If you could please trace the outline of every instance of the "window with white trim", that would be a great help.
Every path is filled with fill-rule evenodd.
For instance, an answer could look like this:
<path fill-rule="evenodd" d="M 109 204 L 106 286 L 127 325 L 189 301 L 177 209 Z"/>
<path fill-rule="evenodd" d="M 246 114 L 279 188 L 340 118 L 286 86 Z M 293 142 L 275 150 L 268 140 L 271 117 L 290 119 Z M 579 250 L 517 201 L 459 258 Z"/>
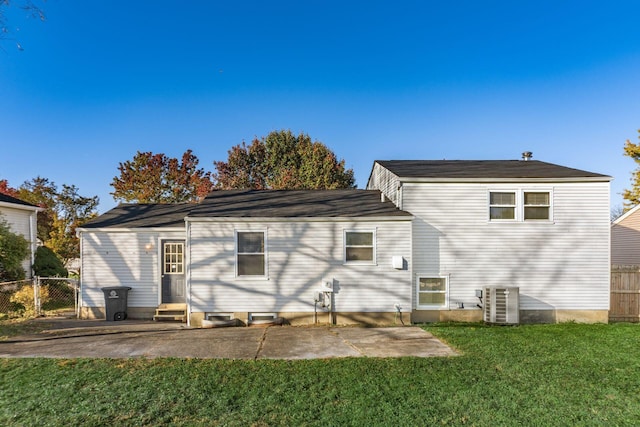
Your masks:
<path fill-rule="evenodd" d="M 236 231 L 236 256 L 237 276 L 265 276 L 266 267 L 265 260 L 265 232 L 261 231 Z"/>
<path fill-rule="evenodd" d="M 437 308 L 446 307 L 448 303 L 448 278 L 446 277 L 421 276 L 417 278 L 417 304 L 418 308 Z"/>
<path fill-rule="evenodd" d="M 491 191 L 489 195 L 489 210 L 490 220 L 494 221 L 497 220 L 516 220 L 516 193 L 512 191 L 508 192 L 506 191 L 502 192 L 495 191 Z"/>
<path fill-rule="evenodd" d="M 537 222 L 552 221 L 553 216 L 552 207 L 552 189 L 524 188 L 511 190 L 490 190 L 488 194 L 489 208 L 489 221 L 494 222 Z"/>
<path fill-rule="evenodd" d="M 356 262 L 375 263 L 375 231 L 345 231 L 344 236 L 344 258 L 345 262 Z"/>
<path fill-rule="evenodd" d="M 524 191 L 524 221 L 535 220 L 550 220 L 550 193 L 547 191 L 543 192 L 533 191 Z"/>

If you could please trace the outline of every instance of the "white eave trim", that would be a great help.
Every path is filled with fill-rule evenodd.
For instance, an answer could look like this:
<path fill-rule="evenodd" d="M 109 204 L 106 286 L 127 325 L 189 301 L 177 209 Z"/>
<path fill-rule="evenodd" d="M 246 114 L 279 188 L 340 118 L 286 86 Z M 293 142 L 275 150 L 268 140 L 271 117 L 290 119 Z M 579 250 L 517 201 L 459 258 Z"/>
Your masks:
<path fill-rule="evenodd" d="M 288 217 L 284 218 L 278 217 L 186 217 L 186 222 L 218 222 L 222 223 L 241 222 L 263 223 L 266 222 L 372 222 L 405 221 L 412 221 L 415 217 L 411 215 L 405 216 L 387 216 L 365 217 Z"/>
<path fill-rule="evenodd" d="M 75 231 L 80 232 L 94 233 L 98 232 L 105 233 L 105 232 L 120 233 L 124 232 L 149 233 L 174 232 L 184 232 L 186 227 L 148 227 L 126 228 L 111 227 L 95 228 L 84 228 L 80 227 Z"/>
<path fill-rule="evenodd" d="M 611 177 L 606 176 L 602 177 L 583 177 L 561 178 L 470 178 L 407 178 L 399 177 L 400 183 L 449 183 L 447 182 L 456 183 L 521 183 L 525 182 L 532 183 L 557 183 L 580 182 L 609 182 L 614 179 Z"/>
<path fill-rule="evenodd" d="M 6 202 L 0 202 L 0 207 L 5 207 L 15 209 L 25 210 L 32 211 L 40 212 L 45 210 L 45 209 L 35 206 L 31 206 Z"/>

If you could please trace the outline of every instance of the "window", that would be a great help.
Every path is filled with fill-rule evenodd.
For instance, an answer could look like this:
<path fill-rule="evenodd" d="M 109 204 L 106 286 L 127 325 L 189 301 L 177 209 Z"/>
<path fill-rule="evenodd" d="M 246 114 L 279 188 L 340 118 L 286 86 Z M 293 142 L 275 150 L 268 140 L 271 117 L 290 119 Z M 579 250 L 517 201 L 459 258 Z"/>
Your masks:
<path fill-rule="evenodd" d="M 237 276 L 265 276 L 265 232 L 236 232 L 237 242 Z"/>
<path fill-rule="evenodd" d="M 504 191 L 489 191 L 489 220 L 497 222 L 536 222 L 551 221 L 553 217 L 552 206 L 552 189 L 524 188 Z"/>
<path fill-rule="evenodd" d="M 550 202 L 549 192 L 524 192 L 524 220 L 550 220 Z"/>
<path fill-rule="evenodd" d="M 418 280 L 417 295 L 418 299 L 417 303 L 418 307 L 446 307 L 447 301 L 448 281 L 446 277 L 419 277 Z"/>
<path fill-rule="evenodd" d="M 184 255 L 183 251 L 184 245 L 182 242 L 169 242 L 164 244 L 164 263 L 163 274 L 182 274 L 184 271 Z"/>
<path fill-rule="evenodd" d="M 373 231 L 368 231 L 364 232 L 360 231 L 345 231 L 345 262 L 368 262 L 373 263 L 375 259 L 375 236 Z"/>
<path fill-rule="evenodd" d="M 490 220 L 515 220 L 516 204 L 516 192 L 490 192 Z"/>

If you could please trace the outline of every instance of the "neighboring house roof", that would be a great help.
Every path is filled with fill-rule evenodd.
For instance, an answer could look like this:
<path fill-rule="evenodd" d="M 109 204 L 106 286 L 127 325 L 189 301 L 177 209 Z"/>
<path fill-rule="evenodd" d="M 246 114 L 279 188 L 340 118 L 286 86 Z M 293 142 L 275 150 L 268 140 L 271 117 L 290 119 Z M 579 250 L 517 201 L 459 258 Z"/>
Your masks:
<path fill-rule="evenodd" d="M 568 179 L 591 180 L 611 180 L 610 176 L 580 170 L 535 160 L 399 160 L 375 161 L 401 179 L 427 179 L 440 180 L 444 179 L 463 180 L 475 179 L 486 180 L 492 179 L 505 180 L 538 179 L 549 180 L 564 180 Z"/>
<path fill-rule="evenodd" d="M 0 193 L 0 204 L 5 206 L 10 205 L 20 205 L 11 207 L 17 208 L 21 208 L 31 210 L 42 210 L 42 209 L 32 204 L 23 201 L 17 198 L 4 194 Z"/>
<path fill-rule="evenodd" d="M 208 217 L 242 218 L 246 217 L 259 218 L 299 218 L 322 217 L 326 218 L 337 217 L 379 217 L 386 216 L 411 217 L 411 214 L 400 210 L 390 201 L 381 201 L 381 193 L 377 190 L 367 190 L 346 189 L 342 190 L 242 190 L 214 191 L 205 198 L 202 203 L 195 207 L 189 216 L 193 218 Z"/>
<path fill-rule="evenodd" d="M 618 224 L 623 221 L 627 218 L 629 217 L 639 210 L 640 210 L 640 205 L 637 205 L 631 209 L 627 211 L 622 215 L 615 219 L 612 224 Z"/>
<path fill-rule="evenodd" d="M 184 226 L 184 219 L 195 205 L 191 204 L 121 204 L 102 215 L 82 225 L 81 229 L 104 228 L 122 228 L 167 227 Z"/>
<path fill-rule="evenodd" d="M 183 226 L 186 217 L 195 218 L 267 218 L 352 217 L 356 218 L 371 217 L 403 217 L 410 218 L 411 214 L 400 210 L 390 201 L 381 201 L 381 193 L 376 190 L 223 190 L 211 192 L 200 204 L 121 204 L 102 215 L 84 224 L 80 229 L 111 228 L 142 228 Z"/>

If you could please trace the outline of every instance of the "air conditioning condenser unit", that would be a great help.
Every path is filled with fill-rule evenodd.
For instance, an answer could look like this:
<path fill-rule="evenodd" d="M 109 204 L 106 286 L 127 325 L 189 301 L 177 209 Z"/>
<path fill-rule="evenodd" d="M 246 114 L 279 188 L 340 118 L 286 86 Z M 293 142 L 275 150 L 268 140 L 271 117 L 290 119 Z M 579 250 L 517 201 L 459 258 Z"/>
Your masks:
<path fill-rule="evenodd" d="M 519 287 L 501 287 L 493 286 L 491 287 L 486 287 L 484 291 L 484 298 L 483 317 L 485 323 L 504 325 L 515 325 L 519 324 Z"/>

